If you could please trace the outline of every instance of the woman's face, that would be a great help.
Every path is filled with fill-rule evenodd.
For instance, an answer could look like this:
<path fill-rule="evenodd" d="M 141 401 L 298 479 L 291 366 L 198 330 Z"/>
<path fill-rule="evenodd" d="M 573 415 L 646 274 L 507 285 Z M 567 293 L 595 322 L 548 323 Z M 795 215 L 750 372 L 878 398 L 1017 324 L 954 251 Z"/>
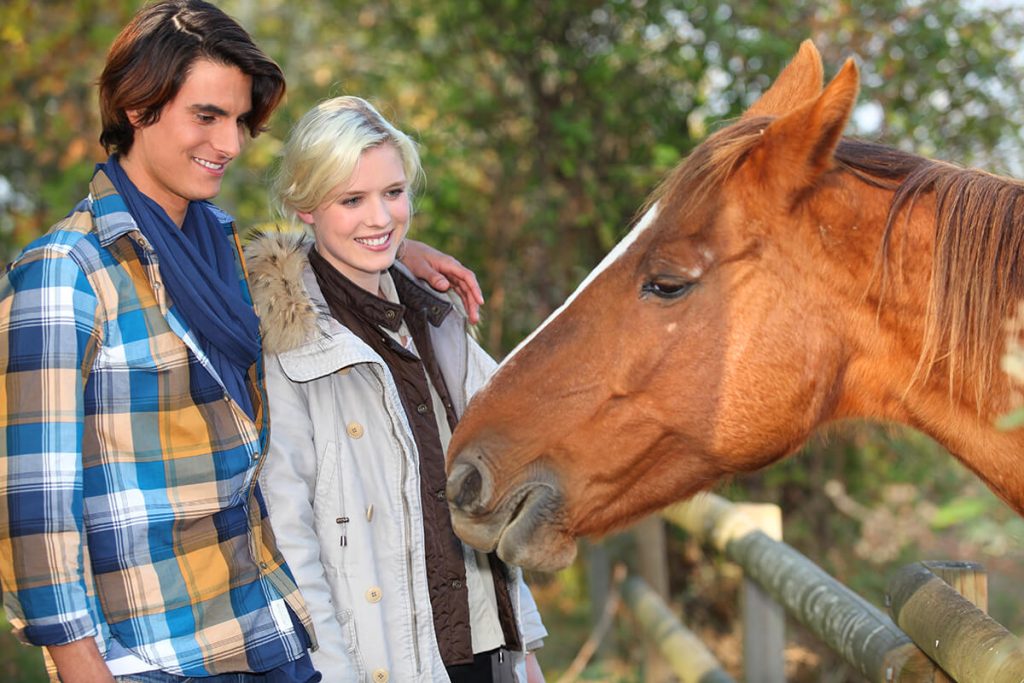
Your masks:
<path fill-rule="evenodd" d="M 407 232 L 411 209 L 406 178 L 400 154 L 392 144 L 383 144 L 363 151 L 350 180 L 332 192 L 333 199 L 311 212 L 298 212 L 299 219 L 312 226 L 318 252 L 340 272 L 361 287 L 374 294 L 378 294 L 380 273 L 392 265 L 399 244 Z"/>

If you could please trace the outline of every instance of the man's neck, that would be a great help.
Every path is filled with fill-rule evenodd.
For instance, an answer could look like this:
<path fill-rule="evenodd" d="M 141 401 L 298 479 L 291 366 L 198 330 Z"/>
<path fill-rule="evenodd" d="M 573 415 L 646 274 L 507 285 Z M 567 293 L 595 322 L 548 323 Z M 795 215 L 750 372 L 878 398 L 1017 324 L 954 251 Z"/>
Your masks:
<path fill-rule="evenodd" d="M 152 176 L 145 171 L 141 164 L 134 161 L 131 155 L 119 157 L 119 162 L 126 175 L 135 186 L 137 190 L 157 203 L 167 214 L 170 219 L 180 228 L 183 224 L 189 203 L 186 199 L 174 195 L 165 189 L 161 188 L 152 180 Z"/>

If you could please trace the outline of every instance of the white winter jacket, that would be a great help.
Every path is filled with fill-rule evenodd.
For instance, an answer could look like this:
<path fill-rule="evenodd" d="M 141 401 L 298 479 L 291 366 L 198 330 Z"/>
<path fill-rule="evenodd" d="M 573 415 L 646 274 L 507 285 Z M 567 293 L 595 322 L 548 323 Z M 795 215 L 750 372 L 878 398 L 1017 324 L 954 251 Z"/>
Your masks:
<path fill-rule="evenodd" d="M 266 361 L 266 381 L 271 424 L 269 453 L 260 478 L 277 543 L 294 575 L 312 615 L 320 648 L 311 656 L 327 682 L 449 681 L 436 641 L 426 578 L 417 450 L 392 375 L 379 355 L 331 316 L 306 257 L 310 244 L 297 234 L 274 233 L 257 237 L 246 249 L 251 288 L 261 320 Z M 465 318 L 452 312 L 438 329 L 431 326 L 432 342 L 457 414 L 494 369 L 494 361 L 467 335 Z M 532 643 L 547 636 L 532 597 L 518 568 L 513 568 L 509 584 L 523 643 Z M 516 654 L 518 679 L 525 683 L 524 651 Z"/>

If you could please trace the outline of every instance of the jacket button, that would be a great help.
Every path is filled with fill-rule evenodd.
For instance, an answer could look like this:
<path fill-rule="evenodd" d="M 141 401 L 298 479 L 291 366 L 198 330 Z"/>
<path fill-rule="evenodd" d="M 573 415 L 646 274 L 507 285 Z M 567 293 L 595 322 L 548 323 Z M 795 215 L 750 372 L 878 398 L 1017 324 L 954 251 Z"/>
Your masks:
<path fill-rule="evenodd" d="M 377 669 L 373 672 L 372 676 L 374 683 L 387 683 L 389 679 L 389 674 L 386 669 L 380 668 L 382 669 Z"/>
<path fill-rule="evenodd" d="M 353 438 L 357 439 L 362 437 L 364 433 L 364 429 L 362 425 L 356 422 L 352 422 L 347 425 L 347 433 Z"/>
<path fill-rule="evenodd" d="M 396 312 L 390 309 L 385 311 L 385 315 L 386 319 L 391 320 L 393 320 L 396 316 Z"/>
<path fill-rule="evenodd" d="M 452 589 L 457 590 L 461 589 L 463 584 L 461 580 L 456 579 L 451 581 L 451 585 L 450 583 Z"/>
<path fill-rule="evenodd" d="M 379 602 L 382 598 L 383 594 L 381 588 L 377 586 L 373 586 L 366 591 L 365 596 L 366 600 L 371 603 L 375 603 Z"/>
<path fill-rule="evenodd" d="M 445 489 L 439 489 L 435 494 L 437 500 L 441 501 L 445 501 L 446 499 L 446 494 Z"/>
<path fill-rule="evenodd" d="M 422 403 L 416 406 L 417 413 L 418 413 L 422 415 L 427 413 L 429 409 L 428 406 L 424 403 Z"/>

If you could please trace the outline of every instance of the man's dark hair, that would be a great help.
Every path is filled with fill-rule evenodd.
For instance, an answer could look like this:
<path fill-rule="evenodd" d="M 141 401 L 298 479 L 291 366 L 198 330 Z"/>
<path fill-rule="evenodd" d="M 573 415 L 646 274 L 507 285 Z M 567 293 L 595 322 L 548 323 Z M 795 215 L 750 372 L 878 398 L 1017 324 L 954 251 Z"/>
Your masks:
<path fill-rule="evenodd" d="M 106 65 L 99 81 L 102 130 L 99 141 L 107 151 L 126 155 L 134 142 L 134 128 L 127 111 L 141 111 L 137 125 L 143 127 L 156 123 L 163 107 L 176 96 L 197 59 L 207 59 L 213 62 L 236 67 L 252 78 L 252 110 L 244 122 L 253 138 L 265 129 L 265 123 L 284 95 L 285 79 L 280 67 L 257 47 L 247 32 L 234 20 L 217 7 L 201 0 L 167 0 L 149 5 L 138 12 L 115 40 L 108 54 Z"/>

